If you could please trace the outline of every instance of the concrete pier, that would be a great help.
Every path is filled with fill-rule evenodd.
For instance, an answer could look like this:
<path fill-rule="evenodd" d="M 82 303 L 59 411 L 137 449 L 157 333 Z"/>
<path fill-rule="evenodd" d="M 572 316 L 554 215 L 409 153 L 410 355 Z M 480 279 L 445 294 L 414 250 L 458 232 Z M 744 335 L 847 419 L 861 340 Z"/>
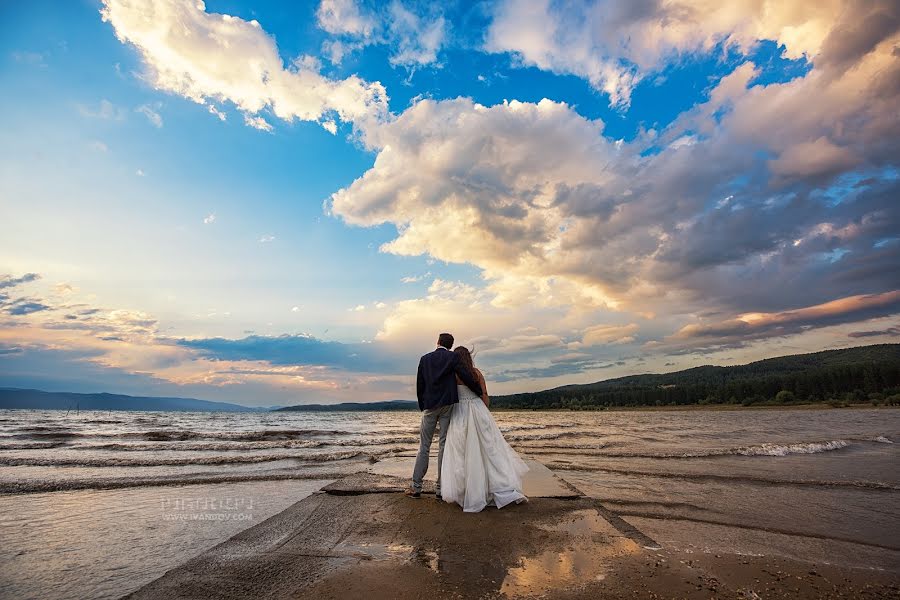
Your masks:
<path fill-rule="evenodd" d="M 271 518 L 243 532 L 169 572 L 129 596 L 138 599 L 201 599 L 296 598 L 325 599 L 564 598 L 819 598 L 857 597 L 864 588 L 868 598 L 896 597 L 896 582 L 892 577 L 825 566 L 812 570 L 808 563 L 769 557 L 682 555 L 670 551 L 533 460 L 523 486 L 530 502 L 471 514 L 427 494 L 417 501 L 403 495 L 413 463 L 409 457 L 381 461 L 368 471 L 335 482 Z"/>

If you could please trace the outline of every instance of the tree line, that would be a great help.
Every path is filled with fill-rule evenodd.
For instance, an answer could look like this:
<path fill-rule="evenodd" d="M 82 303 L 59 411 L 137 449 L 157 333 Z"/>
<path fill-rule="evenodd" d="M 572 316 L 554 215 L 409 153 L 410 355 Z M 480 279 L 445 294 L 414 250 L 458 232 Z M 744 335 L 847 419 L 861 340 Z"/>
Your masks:
<path fill-rule="evenodd" d="M 836 406 L 865 402 L 875 404 L 900 405 L 900 344 L 887 344 L 780 357 L 734 367 L 704 366 L 668 374 L 653 374 L 632 376 L 584 385 L 572 385 L 538 392 L 492 397 L 492 407 L 516 409 L 551 409 L 594 410 L 616 407 L 703 405 L 781 405 L 797 403 L 827 403 Z"/>

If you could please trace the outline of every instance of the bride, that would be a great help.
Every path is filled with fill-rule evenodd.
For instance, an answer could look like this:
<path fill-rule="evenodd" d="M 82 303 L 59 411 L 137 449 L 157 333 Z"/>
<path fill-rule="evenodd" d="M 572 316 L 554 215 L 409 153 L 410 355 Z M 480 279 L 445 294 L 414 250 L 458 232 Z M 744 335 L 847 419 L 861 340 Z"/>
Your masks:
<path fill-rule="evenodd" d="M 467 348 L 460 346 L 454 350 L 480 384 L 484 396 L 480 398 L 466 386 L 458 382 L 459 402 L 453 409 L 447 435 L 441 472 L 442 496 L 445 501 L 458 503 L 465 512 L 479 512 L 489 504 L 493 504 L 500 508 L 513 502 L 518 503 L 528 500 L 522 492 L 522 476 L 529 470 L 525 463 L 506 441 L 488 409 L 489 399 L 483 375 L 474 365 L 471 354 Z"/>

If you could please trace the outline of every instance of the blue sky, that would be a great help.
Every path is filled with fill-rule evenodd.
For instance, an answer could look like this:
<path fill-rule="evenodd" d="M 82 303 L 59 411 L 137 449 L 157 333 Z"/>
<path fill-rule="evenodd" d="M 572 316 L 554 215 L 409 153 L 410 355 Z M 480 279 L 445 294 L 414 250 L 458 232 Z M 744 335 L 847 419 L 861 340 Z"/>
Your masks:
<path fill-rule="evenodd" d="M 185 395 L 263 405 L 290 402 L 409 398 L 416 360 L 444 329 L 475 349 L 496 394 L 704 364 L 731 364 L 778 354 L 896 340 L 898 318 L 898 118 L 896 114 L 900 18 L 893 3 L 805 3 L 757 14 L 751 8 L 692 1 L 681 7 L 613 2 L 368 3 L 338 0 L 305 3 L 108 1 L 3 5 L 0 43 L 0 121 L 0 218 L 0 384 L 66 390 Z"/>

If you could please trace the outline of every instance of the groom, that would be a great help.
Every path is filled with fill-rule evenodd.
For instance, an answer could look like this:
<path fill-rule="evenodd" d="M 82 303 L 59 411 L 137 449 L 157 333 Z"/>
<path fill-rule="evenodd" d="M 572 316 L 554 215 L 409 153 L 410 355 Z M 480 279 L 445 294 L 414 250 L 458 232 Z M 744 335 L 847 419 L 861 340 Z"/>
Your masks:
<path fill-rule="evenodd" d="M 412 487 L 405 492 L 408 497 L 419 499 L 421 495 L 423 480 L 428 468 L 430 449 L 436 426 L 440 423 L 437 481 L 435 485 L 436 498 L 441 500 L 441 468 L 446 437 L 454 404 L 459 403 L 456 375 L 479 397 L 483 394 L 480 386 L 466 367 L 460 361 L 458 355 L 451 351 L 455 339 L 448 333 L 440 333 L 436 350 L 421 357 L 418 368 L 417 379 L 417 392 L 418 404 L 422 413 L 420 432 L 420 444 L 412 478 Z"/>

